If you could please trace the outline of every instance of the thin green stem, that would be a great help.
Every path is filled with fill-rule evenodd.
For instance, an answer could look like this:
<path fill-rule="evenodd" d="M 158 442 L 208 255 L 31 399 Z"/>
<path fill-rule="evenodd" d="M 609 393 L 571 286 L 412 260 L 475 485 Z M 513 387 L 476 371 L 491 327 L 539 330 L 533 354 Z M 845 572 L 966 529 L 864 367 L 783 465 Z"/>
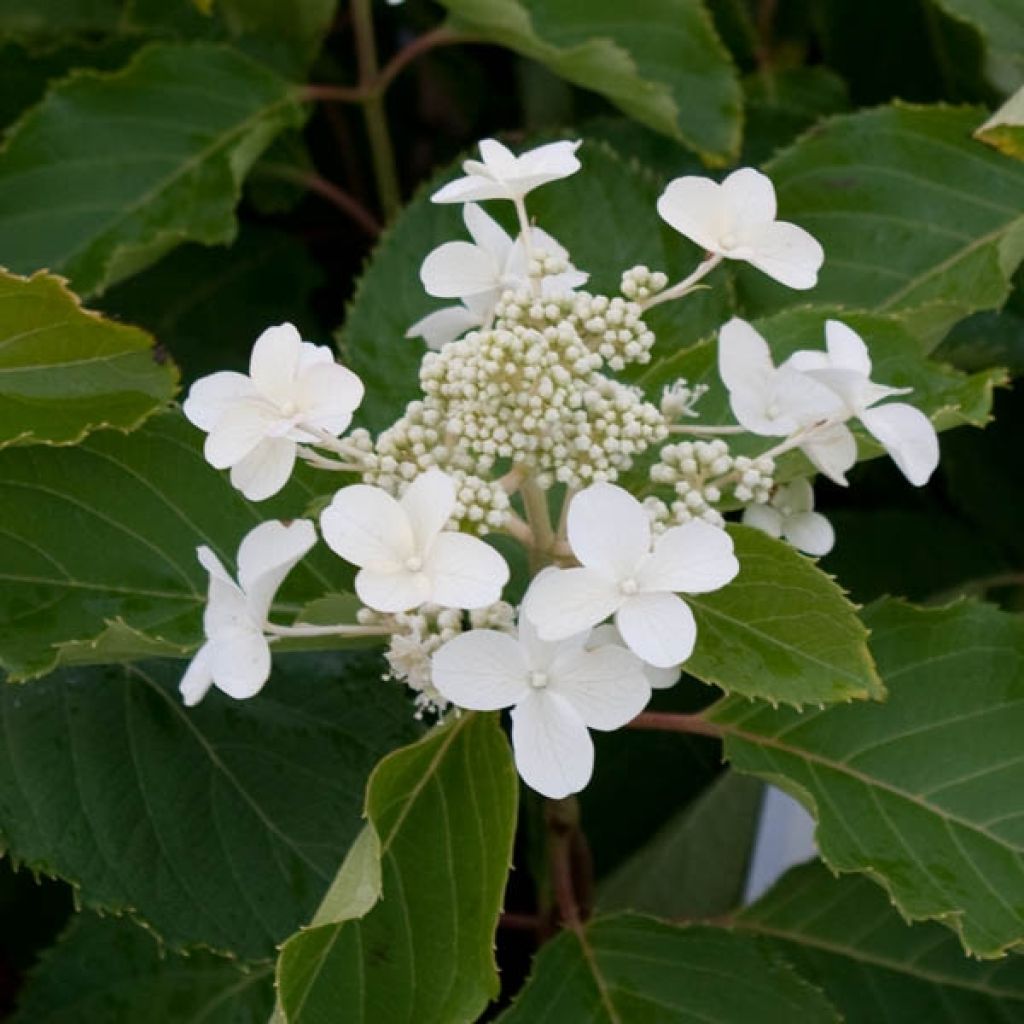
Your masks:
<path fill-rule="evenodd" d="M 534 546 L 529 552 L 531 570 L 535 572 L 550 562 L 555 540 L 555 535 L 551 520 L 546 491 L 540 488 L 533 476 L 528 475 L 521 481 L 520 490 L 526 515 L 526 519 L 534 538 Z"/>
<path fill-rule="evenodd" d="M 691 274 L 676 284 L 651 297 L 641 304 L 641 308 L 645 311 L 662 303 L 683 297 L 690 291 L 694 289 L 701 280 L 721 263 L 723 259 L 722 255 L 709 253 Z"/>
<path fill-rule="evenodd" d="M 383 636 L 391 635 L 393 631 L 390 627 L 379 626 L 345 625 L 341 624 L 333 625 L 297 624 L 293 626 L 285 626 L 267 622 L 263 626 L 264 631 L 272 636 L 286 638 L 316 637 L 323 636 L 343 636 L 360 637 Z"/>

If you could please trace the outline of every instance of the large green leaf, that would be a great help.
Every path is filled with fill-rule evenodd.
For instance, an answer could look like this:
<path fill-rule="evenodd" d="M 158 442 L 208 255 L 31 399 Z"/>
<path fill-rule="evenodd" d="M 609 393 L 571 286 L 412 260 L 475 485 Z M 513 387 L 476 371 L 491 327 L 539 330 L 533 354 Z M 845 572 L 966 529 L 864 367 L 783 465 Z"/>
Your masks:
<path fill-rule="evenodd" d="M 728 698 L 708 714 L 725 735 L 726 754 L 736 768 L 775 782 L 805 804 L 818 819 L 817 840 L 824 860 L 837 871 L 861 871 L 883 884 L 908 919 L 935 918 L 955 929 L 969 952 L 989 957 L 1024 943 L 1024 823 L 1020 802 L 1024 776 L 1020 739 L 1024 725 L 1024 621 L 985 605 L 964 603 L 926 610 L 891 601 L 874 607 L 865 619 L 872 630 L 872 648 L 890 695 L 886 703 L 843 706 L 799 713 Z"/>
<path fill-rule="evenodd" d="M 781 215 L 811 231 L 824 245 L 826 258 L 813 299 L 885 313 L 927 307 L 908 321 L 915 333 L 934 345 L 950 324 L 970 312 L 1001 306 L 1009 291 L 1010 277 L 1024 255 L 1024 166 L 972 139 L 971 134 L 985 115 L 979 108 L 923 107 L 898 104 L 831 119 L 811 132 L 765 167 L 776 184 Z M 749 313 L 761 314 L 803 301 L 803 297 L 746 267 L 739 275 L 743 304 Z"/>
<path fill-rule="evenodd" d="M 105 919 L 81 912 L 55 946 L 44 954 L 19 995 L 17 1012 L 10 1019 L 13 1024 L 133 1024 L 149 1019 L 169 1024 L 265 1024 L 273 1004 L 272 972 L 268 964 L 248 969 L 235 962 L 200 951 L 186 956 L 168 955 L 153 936 L 126 920 Z"/>
<path fill-rule="evenodd" d="M 716 916 L 732 910 L 741 901 L 761 805 L 763 787 L 756 779 L 726 771 L 689 806 L 665 825 L 656 836 L 600 884 L 597 901 L 602 910 L 632 910 L 664 917 L 698 919 Z"/>
<path fill-rule="evenodd" d="M 1024 11 L 1018 3 L 1001 0 L 933 0 L 939 6 L 958 18 L 975 26 L 981 33 L 988 51 L 988 72 L 993 81 L 1007 91 L 1019 85 L 1024 75 Z"/>
<path fill-rule="evenodd" d="M 686 596 L 697 621 L 698 643 L 685 668 L 688 672 L 733 694 L 797 706 L 866 698 L 880 699 L 885 693 L 867 646 L 867 632 L 840 587 L 793 547 L 749 526 L 729 526 L 740 565 L 739 575 L 726 587 L 712 593 Z"/>
<path fill-rule="evenodd" d="M 282 946 L 277 981 L 280 1004 L 288 1024 L 336 1021 L 425 1024 L 475 1020 L 499 990 L 492 945 L 512 853 L 518 788 L 510 751 L 495 715 L 467 714 L 384 760 L 372 774 L 367 791 L 366 814 L 370 822 L 348 856 L 313 923 Z"/>
<path fill-rule="evenodd" d="M 49 672 L 60 661 L 105 661 L 156 654 L 184 654 L 202 640 L 201 616 L 206 594 L 206 574 L 195 557 L 195 546 L 206 543 L 230 566 L 243 535 L 260 521 L 277 517 L 295 518 L 315 494 L 310 473 L 300 473 L 282 494 L 258 505 L 249 503 L 202 459 L 202 435 L 175 411 L 155 416 L 131 435 L 99 431 L 74 449 L 43 446 L 13 447 L 0 452 L 0 665 L 15 679 Z M 284 617 L 323 594 L 348 590 L 351 575 L 342 561 L 319 547 L 292 571 L 280 593 L 275 610 Z"/>
<path fill-rule="evenodd" d="M 721 165 L 736 157 L 740 142 L 742 96 L 735 68 L 700 0 L 638 0 L 626 9 L 614 0 L 590 0 L 585 6 L 570 0 L 440 0 L 451 14 L 453 26 L 539 61 L 569 81 L 602 94 L 633 118 L 694 148 L 709 163 Z"/>
<path fill-rule="evenodd" d="M 805 979 L 821 988 L 842 1013 L 847 1024 L 899 1024 L 912 1021 L 955 1024 L 994 1024 L 1019 1020 L 1024 1013 L 1024 959 L 1012 956 L 992 963 L 966 958 L 956 938 L 938 924 L 907 925 L 874 884 L 861 877 L 834 878 L 821 864 L 814 863 L 794 869 L 755 905 L 741 912 L 733 923 L 742 934 L 765 937 Z"/>
<path fill-rule="evenodd" d="M 212 692 L 197 709 L 185 709 L 176 688 L 185 663 L 165 661 L 122 667 L 64 670 L 25 687 L 0 686 L 0 721 L 5 739 L 0 757 L 0 838 L 11 854 L 37 870 L 73 881 L 87 906 L 133 914 L 173 947 L 201 945 L 249 958 L 272 956 L 274 947 L 312 913 L 328 887 L 339 860 L 360 829 L 359 813 L 365 779 L 379 757 L 417 734 L 408 703 L 400 687 L 381 684 L 375 655 L 292 655 L 278 660 L 273 678 L 261 695 L 242 703 Z"/>
<path fill-rule="evenodd" d="M 454 175 L 451 168 L 410 203 L 381 240 L 359 284 L 339 340 L 343 358 L 363 377 L 368 392 L 360 413 L 373 430 L 383 429 L 404 411 L 406 403 L 419 395 L 418 369 L 424 350 L 423 342 L 404 338 L 407 329 L 427 313 L 454 303 L 427 296 L 419 279 L 419 267 L 429 251 L 446 241 L 468 237 L 458 207 L 431 204 L 429 197 L 441 181 Z M 636 164 L 625 160 L 602 142 L 585 142 L 578 152 L 584 169 L 567 180 L 555 182 L 530 194 L 527 205 L 536 222 L 568 248 L 577 267 L 592 274 L 587 289 L 615 294 L 623 271 L 639 263 L 682 277 L 701 255 L 659 219 L 655 207 L 658 191 L 655 179 Z M 722 285 L 724 274 L 714 276 L 715 288 L 688 298 L 684 316 L 675 308 L 658 307 L 647 320 L 669 349 L 696 341 L 729 317 L 731 297 Z M 488 205 L 488 212 L 499 218 L 511 212 L 506 202 Z"/>
<path fill-rule="evenodd" d="M 0 155 L 0 255 L 9 268 L 22 273 L 44 268 L 65 274 L 79 293 L 93 294 L 149 264 L 177 244 L 190 239 L 209 244 L 229 242 L 235 235 L 234 211 L 247 170 L 279 131 L 302 123 L 304 114 L 293 85 L 230 48 L 198 44 L 156 44 L 141 51 L 123 70 L 109 73 L 81 71 L 51 88 L 44 100 L 15 124 Z"/>
<path fill-rule="evenodd" d="M 153 352 L 153 339 L 143 331 L 107 320 L 82 308 L 61 279 L 41 273 L 26 279 L 0 271 L 0 445 L 37 443 L 74 443 L 96 428 L 113 427 L 129 431 L 173 396 L 178 375 L 173 365 Z"/>
<path fill-rule="evenodd" d="M 533 973 L 511 1009 L 500 1018 L 503 1024 L 546 1024 L 553 1021 L 594 1024 L 724 1024 L 804 1024 L 836 1024 L 841 1019 L 822 993 L 797 976 L 781 959 L 752 939 L 707 927 L 683 928 L 649 918 L 625 914 L 595 920 L 579 931 L 565 931 L 542 949 L 534 964 Z"/>

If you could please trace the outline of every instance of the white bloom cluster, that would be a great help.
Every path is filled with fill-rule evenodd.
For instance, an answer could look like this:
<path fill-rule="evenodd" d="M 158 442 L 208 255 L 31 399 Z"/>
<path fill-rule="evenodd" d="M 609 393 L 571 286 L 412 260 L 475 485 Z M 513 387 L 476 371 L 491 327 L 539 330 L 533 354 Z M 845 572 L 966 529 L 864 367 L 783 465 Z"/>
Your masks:
<path fill-rule="evenodd" d="M 624 271 L 617 297 L 590 293 L 564 246 L 529 221 L 524 201 L 530 190 L 579 171 L 578 142 L 557 142 L 517 156 L 495 140 L 484 140 L 462 176 L 433 194 L 435 203 L 461 203 L 470 241 L 445 242 L 426 257 L 420 275 L 427 294 L 459 302 L 429 314 L 407 332 L 428 342 L 419 375 L 422 394 L 376 439 L 360 428 L 343 437 L 363 396 L 363 384 L 326 349 L 303 341 L 290 324 L 268 329 L 254 345 L 249 374 L 218 373 L 195 383 L 183 409 L 206 434 L 205 456 L 254 502 L 283 488 L 296 461 L 351 477 L 319 515 L 320 534 L 330 550 L 356 568 L 354 588 L 363 606 L 352 623 L 280 625 L 270 620 L 275 591 L 318 538 L 312 520 L 261 523 L 241 543 L 236 581 L 208 547 L 198 551 L 210 578 L 202 644 L 180 683 L 185 703 L 196 704 L 213 685 L 236 699 L 255 695 L 270 676 L 272 645 L 282 638 L 378 636 L 385 646 L 386 677 L 412 689 L 416 715 L 509 708 L 515 761 L 526 784 L 554 799 L 582 789 L 591 776 L 594 752 L 589 730 L 619 729 L 643 710 L 653 690 L 674 684 L 698 640 L 696 621 L 685 597 L 726 587 L 741 571 L 723 513 L 740 506 L 743 521 L 818 557 L 832 548 L 833 529 L 815 508 L 810 479 L 775 486 L 777 459 L 796 448 L 838 484 L 856 459 L 856 442 L 846 423 L 857 418 L 916 485 L 928 479 L 939 457 L 934 430 L 923 412 L 891 398 L 906 391 L 873 383 L 867 346 L 846 324 L 827 321 L 825 351 L 798 351 L 776 367 L 767 342 L 746 322 L 733 318 L 719 332 L 718 369 L 736 424 L 693 423 L 709 384 L 678 380 L 664 388 L 658 405 L 614 374 L 650 362 L 655 337 L 644 316 L 651 307 L 689 294 L 723 260 L 743 260 L 792 288 L 813 287 L 824 255 L 803 228 L 777 220 L 774 189 L 764 174 L 741 168 L 720 183 L 688 176 L 669 183 L 657 204 L 661 217 L 705 251 L 693 273 L 670 287 L 666 275 L 640 264 Z M 511 570 L 489 535 L 501 531 L 524 546 L 530 568 L 518 609 L 501 598 Z M 642 502 L 618 484 L 646 452 L 651 489 Z M 491 200 L 512 202 L 519 225 L 514 238 L 476 203 Z M 758 453 L 748 435 L 777 439 Z M 724 437 L 748 434 L 735 449 Z"/>

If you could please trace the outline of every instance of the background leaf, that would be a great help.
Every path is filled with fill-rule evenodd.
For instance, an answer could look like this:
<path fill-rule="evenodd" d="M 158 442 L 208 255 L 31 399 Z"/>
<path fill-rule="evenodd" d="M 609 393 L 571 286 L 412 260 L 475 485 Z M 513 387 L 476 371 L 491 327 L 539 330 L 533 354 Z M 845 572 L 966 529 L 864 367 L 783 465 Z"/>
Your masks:
<path fill-rule="evenodd" d="M 978 28 L 987 46 L 989 75 L 995 83 L 1008 91 L 1018 85 L 1024 76 L 1024 13 L 1017 4 L 1005 4 L 995 0 L 935 0 L 938 6 Z"/>
<path fill-rule="evenodd" d="M 566 931 L 547 944 L 536 958 L 533 973 L 511 1009 L 501 1016 L 502 1024 L 540 1024 L 544 1021 L 629 1022 L 663 1021 L 675 1024 L 697 1024 L 711 1020 L 723 1024 L 790 1024 L 797 1020 L 811 1024 L 839 1024 L 839 1016 L 821 993 L 796 975 L 786 964 L 753 941 L 718 929 L 699 927 L 683 928 L 640 916 L 624 914 L 595 920 L 578 932 Z"/>
<path fill-rule="evenodd" d="M 96 428 L 115 427 L 128 432 L 173 396 L 178 376 L 175 367 L 153 351 L 153 338 L 137 328 L 119 325 L 83 308 L 59 278 L 38 273 L 29 279 L 0 272 L 0 301 L 4 315 L 0 323 L 0 445 L 35 443 L 74 443 Z"/>
<path fill-rule="evenodd" d="M 726 754 L 735 768 L 775 782 L 802 802 L 818 818 L 817 841 L 824 859 L 835 871 L 863 871 L 883 885 L 907 919 L 936 918 L 956 930 L 968 952 L 991 957 L 1024 943 L 1024 836 L 1019 800 L 1024 774 L 1019 740 L 1024 723 L 1024 621 L 988 606 L 962 603 L 939 609 L 920 609 L 892 601 L 874 606 L 864 618 L 872 630 L 872 648 L 890 695 L 884 704 L 837 707 L 799 713 L 728 699 L 708 714 L 726 736 Z"/>
<path fill-rule="evenodd" d="M 492 945 L 512 853 L 518 786 L 509 748 L 495 715 L 465 714 L 380 763 L 368 784 L 366 810 L 371 834 L 346 861 L 327 901 L 310 927 L 289 939 L 282 948 L 277 977 L 279 998 L 288 1024 L 335 1020 L 387 1024 L 404 1021 L 426 1024 L 475 1019 L 499 990 Z M 373 904 L 372 891 L 379 890 L 382 898 Z"/>
<path fill-rule="evenodd" d="M 205 44 L 156 44 L 141 51 L 123 70 L 109 73 L 82 71 L 52 87 L 43 101 L 22 118 L 10 132 L 0 156 L 0 253 L 10 269 L 23 272 L 44 268 L 64 274 L 79 294 L 91 295 L 152 262 L 188 238 L 208 244 L 229 242 L 235 235 L 234 211 L 247 170 L 279 131 L 301 124 L 304 116 L 292 85 L 235 51 Z"/>
<path fill-rule="evenodd" d="M 0 686 L 0 723 L 6 738 L 0 757 L 0 837 L 11 855 L 39 871 L 72 881 L 86 906 L 136 915 L 173 948 L 199 945 L 251 959 L 273 955 L 274 947 L 311 914 L 325 892 L 340 859 L 359 829 L 363 787 L 371 768 L 382 755 L 418 734 L 401 687 L 380 683 L 377 656 L 334 655 L 278 657 L 272 681 L 258 697 L 238 703 L 214 691 L 195 709 L 185 709 L 176 688 L 185 664 L 173 660 L 99 669 L 68 669 L 24 687 Z"/>

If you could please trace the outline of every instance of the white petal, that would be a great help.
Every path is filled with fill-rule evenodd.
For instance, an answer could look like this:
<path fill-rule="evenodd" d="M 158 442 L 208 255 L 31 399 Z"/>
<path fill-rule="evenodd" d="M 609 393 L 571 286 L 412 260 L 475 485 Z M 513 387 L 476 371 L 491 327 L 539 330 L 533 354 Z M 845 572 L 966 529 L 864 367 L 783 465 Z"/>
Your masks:
<path fill-rule="evenodd" d="M 594 628 L 587 637 L 585 646 L 587 650 L 596 650 L 606 645 L 626 647 L 618 629 L 613 623 L 605 623 Z M 681 673 L 679 667 L 659 668 L 642 661 L 643 672 L 651 689 L 665 689 L 674 685 L 679 680 Z"/>
<path fill-rule="evenodd" d="M 820 472 L 842 486 L 847 486 L 845 474 L 857 461 L 857 448 L 854 436 L 844 424 L 838 424 L 827 429 L 815 432 L 809 440 L 800 445 L 800 449 Z"/>
<path fill-rule="evenodd" d="M 499 284 L 501 269 L 492 256 L 477 246 L 463 241 L 446 242 L 434 250 L 425 258 L 420 270 L 420 279 L 427 293 L 436 297 L 459 298 L 492 290 Z"/>
<path fill-rule="evenodd" d="M 330 365 L 335 362 L 334 353 L 330 347 L 325 345 L 316 345 L 312 343 L 303 341 L 300 346 L 297 372 L 300 376 L 312 367 Z"/>
<path fill-rule="evenodd" d="M 224 692 L 235 699 L 245 699 L 253 696 L 260 691 L 270 677 L 271 657 L 268 642 L 259 630 L 253 630 L 239 630 L 218 638 L 211 646 L 211 656 L 210 669 L 215 685 Z"/>
<path fill-rule="evenodd" d="M 426 573 L 412 571 L 398 566 L 390 569 L 371 567 L 361 569 L 355 578 L 354 584 L 356 592 L 363 604 L 375 610 L 383 612 L 403 612 L 417 608 L 431 599 L 431 583 Z"/>
<path fill-rule="evenodd" d="M 232 485 L 251 501 L 262 501 L 274 495 L 284 487 L 290 477 L 296 457 L 296 444 L 287 438 L 266 438 L 254 449 L 231 468 L 230 477 Z"/>
<path fill-rule="evenodd" d="M 643 660 L 654 666 L 666 668 L 678 665 L 686 661 L 692 652 L 696 637 L 696 626 L 691 610 L 678 596 L 667 593 L 649 593 L 632 596 L 621 606 L 616 615 L 616 624 L 629 649 Z"/>
<path fill-rule="evenodd" d="M 594 755 L 593 744 L 585 725 L 568 701 L 556 694 L 544 691 L 532 691 L 512 712 L 512 740 L 517 768 L 521 777 L 534 790 L 551 799 L 559 799 L 584 789 L 592 774 Z"/>
<path fill-rule="evenodd" d="M 818 273 L 824 260 L 824 251 L 816 239 L 802 228 L 794 224 L 776 221 L 757 230 L 755 236 L 747 238 L 753 249 L 753 254 L 747 257 L 748 261 L 759 270 L 788 287 L 800 290 L 810 289 L 816 285 Z"/>
<path fill-rule="evenodd" d="M 240 587 L 246 593 L 254 620 L 262 623 L 266 617 L 276 592 L 289 572 L 316 543 L 316 533 L 312 521 L 299 519 L 287 525 L 276 519 L 260 524 L 248 533 L 241 543 L 238 553 L 238 579 Z"/>
<path fill-rule="evenodd" d="M 732 229 L 743 235 L 748 228 L 774 221 L 777 207 L 774 186 L 767 176 L 752 168 L 741 168 L 726 176 L 721 185 L 721 192 Z"/>
<path fill-rule="evenodd" d="M 927 416 L 916 408 L 904 403 L 890 403 L 863 411 L 860 415 L 861 421 L 867 429 L 883 446 L 905 476 L 914 486 L 923 486 L 937 467 L 939 459 L 938 439 L 934 428 Z"/>
<path fill-rule="evenodd" d="M 493 260 L 496 268 L 503 268 L 513 246 L 513 240 L 503 228 L 478 205 L 474 203 L 467 203 L 463 210 L 463 220 L 477 248 L 490 256 Z"/>
<path fill-rule="evenodd" d="M 303 342 L 298 331 L 290 322 L 266 329 L 255 342 L 250 359 L 250 376 L 260 391 L 275 401 L 283 402 L 289 399 L 299 368 Z"/>
<path fill-rule="evenodd" d="M 782 533 L 793 546 L 810 555 L 817 557 L 827 554 L 834 545 L 835 537 L 832 525 L 823 515 L 815 512 L 802 512 L 785 519 Z"/>
<path fill-rule="evenodd" d="M 471 609 L 484 607 L 499 600 L 503 589 L 509 578 L 509 568 L 503 557 L 487 543 L 479 538 L 456 532 L 443 532 L 436 539 L 430 549 L 424 564 L 424 571 L 430 582 L 430 600 L 445 607 Z"/>
<path fill-rule="evenodd" d="M 714 591 L 728 584 L 739 572 L 739 564 L 735 556 L 732 538 L 725 530 L 700 520 L 692 520 L 684 524 L 666 530 L 657 540 L 653 551 L 638 574 L 637 581 L 642 592 L 677 591 L 696 594 Z"/>
<path fill-rule="evenodd" d="M 438 350 L 444 345 L 455 340 L 473 328 L 481 326 L 485 320 L 463 305 L 443 308 L 420 319 L 407 330 L 406 337 L 422 337 L 430 349 Z"/>
<path fill-rule="evenodd" d="M 518 161 L 514 154 L 503 144 L 497 140 L 488 138 L 480 141 L 478 145 L 482 160 L 488 172 L 498 178 L 504 180 L 514 176 L 518 170 Z M 470 165 L 475 162 L 469 160 Z"/>
<path fill-rule="evenodd" d="M 454 479 L 439 469 L 434 467 L 416 477 L 404 492 L 399 502 L 404 511 L 412 531 L 416 549 L 424 556 L 450 517 L 456 503 L 456 491 Z"/>
<path fill-rule="evenodd" d="M 524 195 L 534 188 L 551 181 L 563 179 L 577 172 L 582 167 L 574 152 L 580 146 L 580 141 L 560 141 L 537 147 L 524 153 L 517 160 L 517 166 L 513 180 L 520 195 Z"/>
<path fill-rule="evenodd" d="M 830 318 L 825 325 L 826 344 L 830 361 L 836 368 L 852 370 L 870 378 L 872 364 L 867 347 L 858 334 L 845 324 Z"/>
<path fill-rule="evenodd" d="M 828 369 L 831 365 L 831 360 L 826 352 L 814 350 L 800 350 L 791 354 L 782 365 L 787 366 L 804 373 L 817 370 Z"/>
<path fill-rule="evenodd" d="M 264 399 L 243 399 L 226 407 L 207 437 L 204 446 L 204 458 L 217 469 L 229 468 L 250 454 L 267 436 L 278 416 L 277 411 Z"/>
<path fill-rule="evenodd" d="M 213 678 L 211 670 L 211 647 L 207 641 L 196 653 L 190 662 L 179 684 L 179 691 L 182 696 L 184 704 L 189 707 L 197 705 L 203 698 L 213 684 Z"/>
<path fill-rule="evenodd" d="M 847 411 L 840 395 L 819 379 L 816 373 L 810 374 L 801 373 L 784 364 L 777 370 L 772 382 L 772 403 L 777 411 L 775 422 L 778 426 L 786 425 L 785 434 L 791 433 L 798 427 L 841 416 Z M 821 371 L 827 373 L 840 371 Z"/>
<path fill-rule="evenodd" d="M 358 376 L 346 367 L 332 361 L 328 364 L 318 364 L 307 368 L 300 374 L 295 391 L 295 402 L 303 412 L 302 422 L 338 436 L 348 427 L 354 411 L 362 402 L 364 395 L 364 385 Z"/>
<path fill-rule="evenodd" d="M 568 700 L 587 726 L 605 731 L 620 728 L 639 714 L 650 700 L 651 688 L 645 675 L 643 662 L 624 647 L 606 645 L 597 649 L 568 652 L 557 659 L 551 666 L 549 689 Z"/>
<path fill-rule="evenodd" d="M 730 402 L 739 422 L 748 429 L 760 434 L 767 418 L 766 410 L 770 402 L 770 390 L 775 370 L 767 341 L 747 322 L 735 316 L 720 328 L 718 340 L 718 362 L 719 374 L 730 394 Z"/>
<path fill-rule="evenodd" d="M 721 186 L 708 178 L 693 176 L 686 176 L 670 181 L 657 202 L 657 212 L 671 227 L 709 252 L 721 252 L 720 245 L 723 229 L 723 197 Z"/>
<path fill-rule="evenodd" d="M 531 621 L 542 639 L 551 641 L 563 639 L 582 632 L 603 621 L 618 608 L 623 598 L 617 585 L 601 573 L 586 568 L 555 569 L 535 578 L 523 599 L 523 612 Z"/>
<path fill-rule="evenodd" d="M 598 571 L 613 579 L 620 580 L 632 577 L 640 563 L 650 551 L 651 540 L 650 519 L 640 502 L 621 487 L 606 483 L 597 483 L 588 487 L 573 497 L 568 510 L 567 533 L 569 544 L 577 558 L 584 566 Z"/>
<path fill-rule="evenodd" d="M 784 514 L 790 516 L 800 513 L 813 511 L 814 505 L 814 497 L 812 484 L 808 478 L 798 478 L 779 488 L 772 500 L 772 505 L 781 510 L 785 510 Z"/>
<path fill-rule="evenodd" d="M 212 579 L 229 584 L 237 589 L 237 585 L 230 575 L 217 555 L 207 545 L 202 545 L 196 548 L 197 559 Z"/>
<path fill-rule="evenodd" d="M 474 629 L 450 639 L 432 656 L 431 679 L 436 689 L 449 701 L 459 707 L 475 710 L 497 710 L 514 705 L 530 691 L 527 676 L 529 669 L 520 644 L 510 635 L 487 629 Z"/>
<path fill-rule="evenodd" d="M 194 425 L 207 432 L 212 430 L 226 410 L 238 401 L 253 397 L 255 390 L 252 382 L 246 375 L 229 371 L 223 371 L 200 378 L 192 386 L 182 408 L 185 415 Z"/>
<path fill-rule="evenodd" d="M 392 571 L 404 566 L 405 562 L 415 554 L 414 536 L 407 516 L 400 503 L 380 488 L 359 484 L 340 489 L 321 515 L 320 524 L 324 539 L 330 548 L 346 561 L 361 567 L 369 566 Z"/>
<path fill-rule="evenodd" d="M 763 504 L 753 504 L 746 507 L 743 513 L 742 522 L 775 538 L 781 538 L 783 518 L 776 508 Z"/>
<path fill-rule="evenodd" d="M 435 203 L 452 203 L 512 198 L 512 193 L 508 186 L 492 179 L 475 175 L 468 175 L 446 184 L 431 196 L 431 201 Z"/>
<path fill-rule="evenodd" d="M 520 614 L 518 621 L 518 639 L 530 668 L 538 670 L 547 670 L 556 657 L 568 651 L 583 649 L 589 641 L 590 632 L 584 631 L 558 641 L 545 641 L 540 639 L 535 626 L 526 614 Z M 560 571 L 552 567 L 546 567 L 539 575 Z"/>

